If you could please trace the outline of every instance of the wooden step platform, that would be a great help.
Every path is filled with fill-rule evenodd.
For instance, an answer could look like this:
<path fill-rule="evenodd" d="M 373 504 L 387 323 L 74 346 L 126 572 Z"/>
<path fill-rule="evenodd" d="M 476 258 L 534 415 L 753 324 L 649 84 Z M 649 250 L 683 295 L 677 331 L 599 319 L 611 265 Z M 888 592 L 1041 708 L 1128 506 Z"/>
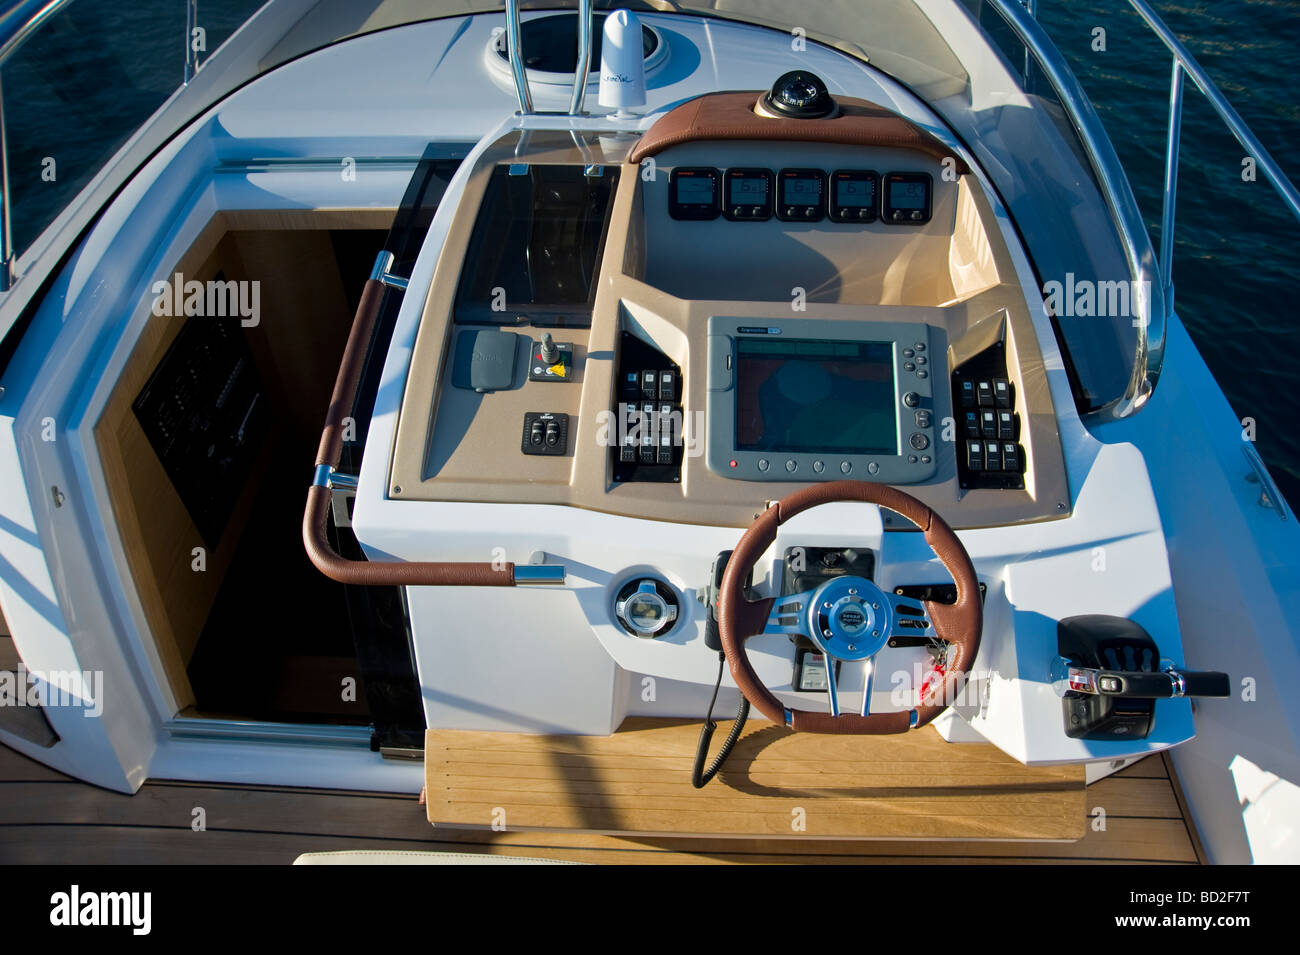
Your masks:
<path fill-rule="evenodd" d="M 649 836 L 871 840 L 922 840 L 1075 841 L 1087 831 L 1084 770 L 1081 766 L 1027 768 L 989 744 L 948 744 L 931 727 L 908 735 L 879 737 L 800 734 L 763 722 L 750 725 L 718 778 L 700 791 L 690 781 L 700 722 L 634 718 L 609 737 L 522 734 L 432 730 L 426 736 L 427 812 L 436 828 L 543 830 Z M 715 752 L 731 724 L 721 722 L 713 739 Z"/>

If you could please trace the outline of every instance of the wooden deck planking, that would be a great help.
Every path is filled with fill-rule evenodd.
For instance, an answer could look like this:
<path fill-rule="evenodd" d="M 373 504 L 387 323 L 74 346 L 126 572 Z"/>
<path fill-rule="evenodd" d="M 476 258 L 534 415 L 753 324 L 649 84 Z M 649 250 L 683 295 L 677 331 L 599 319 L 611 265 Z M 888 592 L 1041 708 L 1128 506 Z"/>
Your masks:
<path fill-rule="evenodd" d="M 453 826 L 489 826 L 503 814 L 507 827 L 529 829 L 566 829 L 623 834 L 831 837 L 858 839 L 933 839 L 1076 840 L 1084 834 L 1082 766 L 1025 767 L 988 744 L 949 745 L 932 729 L 902 736 L 865 737 L 799 734 L 765 724 L 741 737 L 723 773 L 702 791 L 691 787 L 690 776 L 699 732 L 697 723 L 636 718 L 609 737 L 432 731 L 426 733 L 426 776 L 430 821 Z M 729 732 L 729 725 L 719 725 L 717 739 Z"/>
<path fill-rule="evenodd" d="M 1108 814 L 1105 831 L 1088 830 L 1078 843 L 1036 843 L 985 841 L 875 841 L 654 837 L 624 838 L 583 833 L 446 830 L 430 826 L 414 794 L 384 794 L 150 780 L 134 797 L 107 791 L 67 777 L 0 746 L 0 863 L 59 863 L 286 864 L 306 851 L 367 850 L 467 851 L 615 864 L 819 863 L 823 864 L 1062 863 L 1194 863 L 1198 860 L 1161 757 L 1151 758 L 1086 790 L 1086 807 L 1103 806 Z M 192 810 L 198 805 L 206 809 L 206 832 L 191 830 Z M 1164 799 L 1150 779 L 1165 779 Z M 1145 763 L 1158 764 L 1134 774 Z M 1138 785 L 1128 786 L 1129 773 Z"/>
<path fill-rule="evenodd" d="M 0 745 L 0 784 L 15 782 L 43 782 L 57 784 L 66 783 L 80 785 L 84 785 L 60 772 L 25 756 L 3 745 Z M 0 803 L 4 798 L 4 791 L 0 789 Z"/>
<path fill-rule="evenodd" d="M 1143 758 L 1113 774 L 1113 777 L 1131 778 L 1169 779 L 1169 773 L 1164 760 L 1160 758 Z"/>

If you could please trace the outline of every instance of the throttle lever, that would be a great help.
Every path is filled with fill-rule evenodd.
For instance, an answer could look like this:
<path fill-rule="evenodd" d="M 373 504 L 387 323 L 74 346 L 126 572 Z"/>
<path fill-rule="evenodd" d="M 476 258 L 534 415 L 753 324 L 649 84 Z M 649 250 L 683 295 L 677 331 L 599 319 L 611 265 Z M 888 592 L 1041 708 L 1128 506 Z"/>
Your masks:
<path fill-rule="evenodd" d="M 1170 666 L 1158 671 L 1122 671 L 1081 667 L 1064 658 L 1060 658 L 1054 673 L 1059 673 L 1065 690 L 1077 693 L 1121 698 L 1156 699 L 1187 697 L 1203 697 L 1224 698 L 1230 695 L 1230 680 L 1226 673 L 1215 671 L 1183 671 Z"/>
<path fill-rule="evenodd" d="M 1146 738 L 1154 728 L 1156 700 L 1195 697 L 1226 697 L 1230 695 L 1230 677 L 1222 672 L 1184 670 L 1160 654 L 1158 645 L 1141 625 L 1127 618 L 1093 614 L 1069 617 L 1057 622 L 1057 654 L 1051 658 L 1049 679 L 1061 699 L 1065 736 L 1095 740 L 1133 740 Z"/>

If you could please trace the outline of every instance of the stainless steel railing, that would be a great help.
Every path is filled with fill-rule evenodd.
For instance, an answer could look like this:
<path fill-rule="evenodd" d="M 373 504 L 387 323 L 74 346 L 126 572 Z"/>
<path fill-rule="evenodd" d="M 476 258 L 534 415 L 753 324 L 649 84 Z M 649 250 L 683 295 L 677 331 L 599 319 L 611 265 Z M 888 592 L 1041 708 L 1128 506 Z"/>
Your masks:
<path fill-rule="evenodd" d="M 1053 86 L 1062 106 L 1083 143 L 1100 188 L 1120 236 L 1133 279 L 1161 292 L 1145 302 L 1139 316 L 1137 361 L 1125 396 L 1109 413 L 1124 418 L 1139 408 L 1157 382 L 1163 358 L 1168 314 L 1173 312 L 1174 290 L 1172 271 L 1184 77 L 1190 77 L 1226 126 L 1251 157 L 1295 217 L 1300 220 L 1300 193 L 1180 40 L 1144 0 L 1127 0 L 1172 54 L 1172 62 L 1161 222 L 1161 246 L 1158 258 L 1122 167 L 1100 120 L 1066 61 L 1034 18 L 1034 0 L 989 0 L 1026 48 L 1025 76 L 1029 76 L 1029 53 Z"/>
<path fill-rule="evenodd" d="M 534 112 L 525 64 L 522 55 L 522 30 L 519 0 L 506 0 L 505 11 L 507 22 L 507 52 L 521 115 L 528 115 Z M 583 109 L 591 60 L 593 21 L 593 0 L 579 0 L 578 23 L 578 53 L 568 115 L 580 115 Z"/>
<path fill-rule="evenodd" d="M 183 84 L 187 86 L 201 65 L 195 46 L 195 32 L 198 25 L 198 7 L 197 0 L 186 0 L 185 55 L 183 79 Z"/>
<path fill-rule="evenodd" d="M 1138 288 L 1156 288 L 1159 280 L 1158 265 L 1151 240 L 1121 163 L 1097 113 L 1065 59 L 1032 14 L 1017 0 L 986 0 L 996 10 L 1033 57 L 1055 91 L 1063 110 L 1079 137 L 1112 220 L 1119 234 L 1129 271 Z M 1136 320 L 1138 343 L 1133 371 L 1124 395 L 1106 410 L 1113 417 L 1131 416 L 1145 401 L 1158 378 L 1164 347 L 1167 309 L 1163 296 L 1147 296 L 1138 305 Z"/>
<path fill-rule="evenodd" d="M 1233 135 L 1264 174 L 1293 215 L 1300 220 L 1300 193 L 1184 45 L 1144 0 L 1127 0 L 1172 54 L 1172 65 L 1163 203 L 1162 208 L 1161 263 L 1162 285 L 1172 308 L 1173 286 L 1171 277 L 1177 176 L 1179 155 L 1184 75 L 1189 76 Z"/>
<path fill-rule="evenodd" d="M 24 0 L 0 14 L 0 66 L 50 17 L 73 0 Z M 9 291 L 14 279 L 14 254 L 12 238 L 8 156 L 3 107 L 3 90 L 0 86 L 0 292 Z"/>
<path fill-rule="evenodd" d="M 0 13 L 0 67 L 30 37 L 54 15 L 70 4 L 73 0 L 22 0 Z M 0 293 L 9 291 L 15 280 L 15 253 L 12 236 L 12 208 L 9 177 L 8 144 L 4 114 L 4 92 L 0 86 Z M 195 46 L 195 31 L 198 25 L 198 0 L 184 0 L 186 12 L 184 72 L 181 85 L 188 85 L 201 65 Z"/>

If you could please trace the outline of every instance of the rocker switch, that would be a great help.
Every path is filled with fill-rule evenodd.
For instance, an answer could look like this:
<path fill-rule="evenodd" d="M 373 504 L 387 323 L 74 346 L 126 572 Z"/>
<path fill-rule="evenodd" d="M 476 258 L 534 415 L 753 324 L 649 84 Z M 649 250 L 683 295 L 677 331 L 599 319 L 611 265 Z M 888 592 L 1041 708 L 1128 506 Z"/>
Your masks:
<path fill-rule="evenodd" d="M 524 420 L 523 436 L 521 450 L 527 455 L 563 455 L 567 453 L 569 418 L 568 414 L 547 412 L 526 412 Z"/>

